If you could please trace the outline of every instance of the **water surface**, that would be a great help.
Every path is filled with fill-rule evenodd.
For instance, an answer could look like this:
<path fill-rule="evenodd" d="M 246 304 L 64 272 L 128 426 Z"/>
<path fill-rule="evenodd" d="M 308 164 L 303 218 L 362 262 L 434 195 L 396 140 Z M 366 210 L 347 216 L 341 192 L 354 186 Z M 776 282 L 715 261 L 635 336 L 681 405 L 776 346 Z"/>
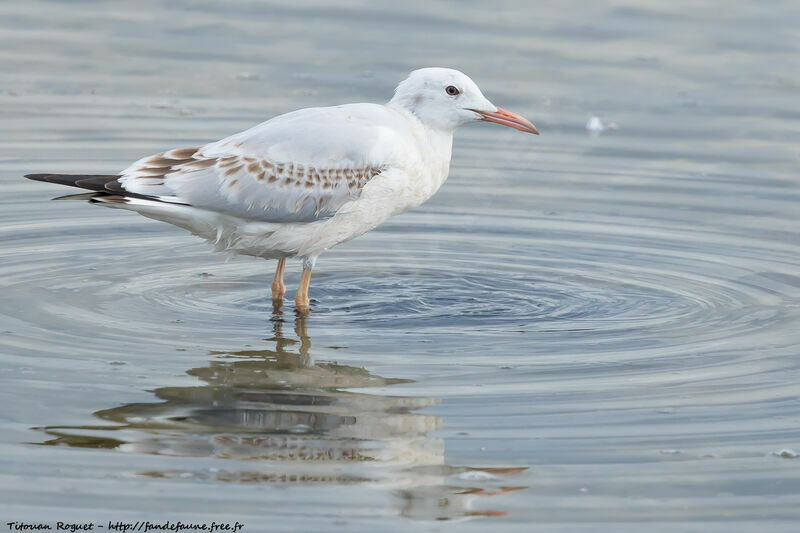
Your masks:
<path fill-rule="evenodd" d="M 599 522 L 610 530 L 793 531 L 800 514 L 800 420 L 800 299 L 799 172 L 800 9 L 793 2 L 635 2 L 501 3 L 492 10 L 467 2 L 417 5 L 352 1 L 343 5 L 245 2 L 25 2 L 0 5 L 0 501 L 7 520 L 240 520 L 248 531 L 531 530 L 596 531 Z M 483 123 L 457 132 L 450 180 L 432 201 L 321 257 L 312 282 L 312 315 L 298 319 L 289 307 L 274 313 L 268 287 L 274 263 L 248 258 L 227 259 L 181 230 L 134 215 L 74 201 L 49 201 L 70 189 L 20 179 L 25 172 L 116 172 L 144 154 L 211 141 L 293 108 L 356 101 L 385 101 L 408 70 L 427 65 L 455 66 L 470 74 L 493 102 L 530 117 L 543 133 L 537 138 Z M 591 135 L 584 126 L 596 115 L 608 129 Z M 292 264 L 286 281 L 294 289 L 300 265 Z"/>

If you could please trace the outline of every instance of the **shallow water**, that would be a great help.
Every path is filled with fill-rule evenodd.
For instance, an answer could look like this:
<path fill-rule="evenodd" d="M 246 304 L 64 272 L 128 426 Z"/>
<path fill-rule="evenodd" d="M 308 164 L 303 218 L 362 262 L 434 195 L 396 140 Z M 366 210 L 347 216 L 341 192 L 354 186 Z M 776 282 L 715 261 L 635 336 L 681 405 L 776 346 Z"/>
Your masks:
<path fill-rule="evenodd" d="M 0 505 L 6 520 L 243 521 L 246 531 L 393 531 L 458 529 L 596 531 L 600 522 L 609 530 L 792 531 L 800 515 L 800 446 L 800 219 L 798 93 L 800 86 L 800 10 L 795 3 L 639 2 L 568 2 L 531 9 L 526 2 L 504 2 L 491 11 L 470 3 L 425 4 L 412 11 L 398 3 L 351 2 L 345 7 L 243 2 L 5 3 L 0 6 Z M 274 264 L 248 258 L 226 259 L 175 227 L 79 201 L 48 201 L 73 190 L 20 179 L 28 171 L 115 172 L 142 155 L 217 139 L 292 108 L 355 101 L 384 101 L 408 69 L 431 64 L 462 68 L 494 102 L 530 117 L 543 133 L 537 138 L 486 124 L 466 128 L 456 136 L 450 180 L 431 202 L 321 257 L 312 284 L 312 314 L 306 319 L 272 309 L 268 288 Z M 612 127 L 593 135 L 584 127 L 593 115 Z M 290 290 L 297 283 L 299 264 L 288 275 Z"/>

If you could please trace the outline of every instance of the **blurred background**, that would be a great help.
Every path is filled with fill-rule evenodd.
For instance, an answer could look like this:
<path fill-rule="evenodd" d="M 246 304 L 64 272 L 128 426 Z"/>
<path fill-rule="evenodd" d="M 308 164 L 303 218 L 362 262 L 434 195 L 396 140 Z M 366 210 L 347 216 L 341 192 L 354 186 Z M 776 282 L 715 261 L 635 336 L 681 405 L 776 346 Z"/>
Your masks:
<path fill-rule="evenodd" d="M 792 531 L 800 517 L 800 371 L 799 176 L 800 5 L 796 2 L 654 1 L 475 2 L 35 1 L 0 3 L 0 430 L 0 508 L 6 520 L 176 520 L 244 522 L 247 531 L 446 531 L 454 520 L 460 529 L 596 531 L 598 522 L 615 531 L 666 530 L 721 531 Z M 385 102 L 409 71 L 426 65 L 458 68 L 472 77 L 492 102 L 530 118 L 542 132 L 538 138 L 483 123 L 457 131 L 449 181 L 428 204 L 322 256 L 315 271 L 310 318 L 271 308 L 268 285 L 274 264 L 250 258 L 226 259 L 181 230 L 128 213 L 52 198 L 75 191 L 22 179 L 30 172 L 113 173 L 146 154 L 208 143 L 295 108 L 365 101 Z M 287 283 L 295 287 L 300 265 L 290 265 Z"/>

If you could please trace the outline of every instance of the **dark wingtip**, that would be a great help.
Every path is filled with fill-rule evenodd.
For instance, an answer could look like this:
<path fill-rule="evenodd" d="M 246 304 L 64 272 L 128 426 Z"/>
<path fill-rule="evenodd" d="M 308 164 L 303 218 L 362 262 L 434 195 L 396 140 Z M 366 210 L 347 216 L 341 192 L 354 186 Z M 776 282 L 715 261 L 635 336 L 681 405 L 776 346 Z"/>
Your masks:
<path fill-rule="evenodd" d="M 157 197 L 127 191 L 118 180 L 120 175 L 64 174 L 52 174 L 42 173 L 40 174 L 27 174 L 23 177 L 33 180 L 76 187 L 99 193 L 99 195 L 91 195 L 87 198 L 92 202 L 113 203 L 128 203 L 127 197 L 158 201 Z M 69 195 L 68 198 L 76 198 L 85 195 Z"/>
<path fill-rule="evenodd" d="M 42 173 L 40 174 L 29 174 L 25 175 L 26 179 L 82 188 L 88 190 L 103 191 L 110 190 L 105 188 L 120 177 L 116 175 L 73 174 L 62 174 Z"/>
<path fill-rule="evenodd" d="M 51 175 L 52 174 L 25 174 L 24 177 L 31 180 L 42 181 L 47 181 L 47 177 Z"/>

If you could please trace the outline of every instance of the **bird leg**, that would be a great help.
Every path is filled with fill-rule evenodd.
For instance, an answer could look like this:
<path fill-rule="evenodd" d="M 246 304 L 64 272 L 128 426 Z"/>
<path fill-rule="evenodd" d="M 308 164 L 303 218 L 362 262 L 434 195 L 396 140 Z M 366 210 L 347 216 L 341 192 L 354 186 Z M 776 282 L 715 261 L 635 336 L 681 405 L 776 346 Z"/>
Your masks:
<path fill-rule="evenodd" d="M 271 285 L 272 295 L 273 301 L 281 301 L 286 292 L 286 287 L 283 280 L 286 258 L 279 258 L 273 281 Z"/>
<path fill-rule="evenodd" d="M 304 265 L 298 290 L 295 298 L 296 310 L 302 314 L 308 314 L 309 310 L 309 303 L 308 292 L 311 275 L 311 268 Z"/>

